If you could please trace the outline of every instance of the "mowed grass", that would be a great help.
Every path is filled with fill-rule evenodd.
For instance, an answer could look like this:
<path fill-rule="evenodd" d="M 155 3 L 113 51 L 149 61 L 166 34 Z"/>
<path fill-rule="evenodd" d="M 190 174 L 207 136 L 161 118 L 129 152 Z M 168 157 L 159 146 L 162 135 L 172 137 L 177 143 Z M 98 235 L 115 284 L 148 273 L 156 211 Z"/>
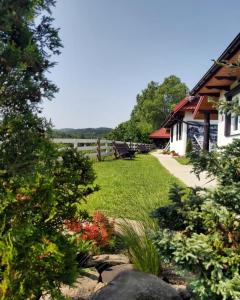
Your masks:
<path fill-rule="evenodd" d="M 190 164 L 190 162 L 189 158 L 188 158 L 184 156 L 180 157 L 174 157 L 176 161 L 177 160 L 180 164 L 184 165 L 186 165 Z"/>
<path fill-rule="evenodd" d="M 135 219 L 139 220 L 150 213 L 153 209 L 168 203 L 168 195 L 169 187 L 174 183 L 182 184 L 175 178 L 164 168 L 160 164 L 157 159 L 149 154 L 150 155 L 138 155 L 135 159 L 131 160 L 126 159 L 106 161 L 102 162 L 94 163 L 94 167 L 97 177 L 96 183 L 100 186 L 100 190 L 94 193 L 87 198 L 87 203 L 83 205 L 83 208 L 88 210 L 91 213 L 97 210 L 103 211 L 110 216 L 121 218 Z"/>

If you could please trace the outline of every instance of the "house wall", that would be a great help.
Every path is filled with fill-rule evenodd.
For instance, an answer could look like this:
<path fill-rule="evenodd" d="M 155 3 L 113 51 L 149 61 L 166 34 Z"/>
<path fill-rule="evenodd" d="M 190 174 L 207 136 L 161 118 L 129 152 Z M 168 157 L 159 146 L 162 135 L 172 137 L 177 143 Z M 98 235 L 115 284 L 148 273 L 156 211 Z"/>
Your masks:
<path fill-rule="evenodd" d="M 225 122 L 226 118 L 225 114 L 219 113 L 218 116 L 218 138 L 217 142 L 218 146 L 224 146 L 229 144 L 236 138 L 240 138 L 240 117 L 239 115 L 238 122 L 238 130 L 234 130 L 233 121 L 231 123 L 230 136 L 225 136 Z M 233 101 L 235 99 L 239 99 L 240 101 L 240 93 L 239 93 L 233 97 Z M 225 94 L 223 91 L 220 96 L 220 100 L 225 99 Z M 234 83 L 231 88 L 232 88 L 236 85 Z"/>
<path fill-rule="evenodd" d="M 182 138 L 181 140 L 177 140 L 177 134 L 176 136 L 177 130 L 177 124 L 174 124 L 173 129 L 173 142 L 170 142 L 170 151 L 174 151 L 180 155 L 185 155 L 186 146 L 187 142 L 187 124 L 185 123 L 183 123 L 182 132 Z M 183 121 L 187 122 L 188 121 L 196 121 L 194 120 L 191 112 L 186 112 L 184 116 Z"/>
<path fill-rule="evenodd" d="M 177 124 L 174 124 L 173 129 L 173 141 L 170 140 L 170 151 L 174 151 L 180 155 L 185 155 L 186 148 L 187 142 L 187 137 L 188 125 L 185 123 L 183 123 L 182 134 L 182 138 L 181 140 L 177 140 L 177 134 L 176 136 L 177 130 L 176 131 Z M 194 119 L 193 116 L 192 112 L 185 112 L 185 114 L 183 120 L 184 122 L 199 123 L 204 123 L 204 120 L 198 119 Z M 212 120 L 210 124 L 217 125 L 218 121 L 217 120 Z"/>

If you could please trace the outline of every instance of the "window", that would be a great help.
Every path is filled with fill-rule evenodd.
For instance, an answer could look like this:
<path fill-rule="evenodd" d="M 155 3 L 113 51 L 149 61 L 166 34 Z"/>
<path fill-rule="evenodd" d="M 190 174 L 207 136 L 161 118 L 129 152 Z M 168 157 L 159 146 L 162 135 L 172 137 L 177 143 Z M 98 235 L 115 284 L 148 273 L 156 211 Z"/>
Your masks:
<path fill-rule="evenodd" d="M 239 116 L 235 114 L 233 114 L 231 118 L 231 132 L 233 131 L 237 131 L 239 128 Z"/>
<path fill-rule="evenodd" d="M 240 116 L 235 114 L 236 113 L 229 114 L 231 113 L 226 113 L 225 116 L 225 136 L 229 136 L 232 134 L 240 133 Z M 232 99 L 234 99 L 238 101 L 239 98 L 240 100 L 240 85 L 239 85 L 227 93 L 225 95 L 227 101 L 232 101 Z"/>
<path fill-rule="evenodd" d="M 180 122 L 176 123 L 176 139 L 177 141 L 182 139 L 182 121 L 178 121 Z"/>
<path fill-rule="evenodd" d="M 225 128 L 224 133 L 226 137 L 230 136 L 231 130 L 231 114 L 228 113 L 228 115 L 226 112 L 225 117 Z"/>

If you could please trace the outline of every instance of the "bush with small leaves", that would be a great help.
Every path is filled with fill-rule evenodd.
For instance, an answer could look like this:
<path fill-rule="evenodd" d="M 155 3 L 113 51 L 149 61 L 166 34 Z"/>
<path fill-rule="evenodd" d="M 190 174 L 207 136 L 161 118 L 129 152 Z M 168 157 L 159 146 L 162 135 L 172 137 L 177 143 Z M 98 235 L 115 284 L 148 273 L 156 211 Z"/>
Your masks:
<path fill-rule="evenodd" d="M 240 212 L 239 200 L 240 190 L 240 141 L 236 140 L 231 144 L 221 148 L 216 152 L 208 153 L 204 152 L 197 154 L 192 152 L 191 156 L 195 171 L 198 175 L 202 170 L 207 170 L 210 176 L 214 175 L 218 179 L 218 184 L 216 188 L 212 190 L 200 189 L 185 189 L 174 187 L 173 192 L 171 194 L 172 204 L 166 207 L 157 210 L 152 214 L 159 219 L 160 230 L 153 238 L 155 245 L 163 259 L 169 263 L 173 264 L 181 270 L 188 270 L 194 274 L 190 284 L 195 294 L 197 299 L 215 299 L 236 300 L 240 299 L 240 220 L 239 216 Z"/>

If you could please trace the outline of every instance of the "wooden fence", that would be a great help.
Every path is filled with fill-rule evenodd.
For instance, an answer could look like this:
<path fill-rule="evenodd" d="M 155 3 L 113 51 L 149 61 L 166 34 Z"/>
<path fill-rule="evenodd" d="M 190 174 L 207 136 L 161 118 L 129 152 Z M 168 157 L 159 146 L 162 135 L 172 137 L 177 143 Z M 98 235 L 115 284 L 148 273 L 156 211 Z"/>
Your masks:
<path fill-rule="evenodd" d="M 103 157 L 109 156 L 113 156 L 114 154 L 114 149 L 113 145 L 114 141 L 111 140 L 101 139 L 83 139 L 63 138 L 54 138 L 53 140 L 55 143 L 68 145 L 72 145 L 80 151 L 81 151 L 87 156 L 92 158 L 96 158 L 99 161 L 101 161 Z M 131 149 L 138 150 L 138 146 L 140 145 L 144 145 L 147 149 L 151 150 L 153 146 L 152 144 L 144 144 L 128 142 L 127 143 Z M 126 142 L 119 141 L 115 141 L 117 143 L 124 143 Z"/>

